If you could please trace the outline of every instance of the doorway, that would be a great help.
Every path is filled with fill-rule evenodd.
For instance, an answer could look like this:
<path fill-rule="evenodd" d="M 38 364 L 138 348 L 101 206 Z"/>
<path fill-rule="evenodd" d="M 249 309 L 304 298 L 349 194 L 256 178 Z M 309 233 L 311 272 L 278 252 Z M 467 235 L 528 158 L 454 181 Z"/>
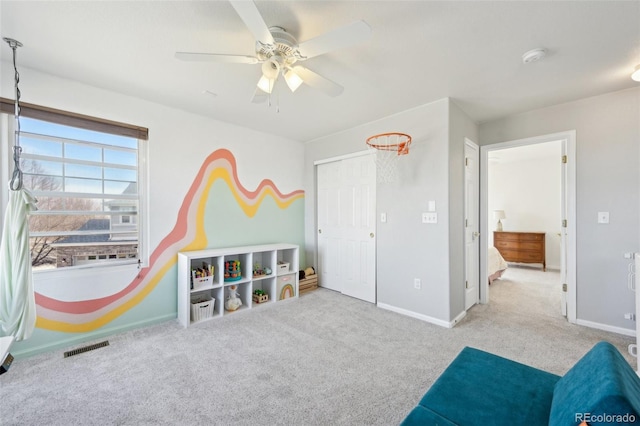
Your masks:
<path fill-rule="evenodd" d="M 371 303 L 376 303 L 376 219 L 376 166 L 371 154 L 366 154 L 331 160 L 316 164 L 317 193 L 317 215 L 318 233 L 317 244 L 319 281 L 321 286 Z"/>
<path fill-rule="evenodd" d="M 561 164 L 560 201 L 560 229 L 558 238 L 560 239 L 560 289 L 563 298 L 557 312 L 565 316 L 569 322 L 576 323 L 576 219 L 575 206 L 576 180 L 575 171 L 575 131 L 568 131 L 559 133 L 499 143 L 481 147 L 481 188 L 480 209 L 481 213 L 480 260 L 480 303 L 489 303 L 490 291 L 488 280 L 489 273 L 487 269 L 488 248 L 491 244 L 491 237 L 493 229 L 489 224 L 492 217 L 492 211 L 490 210 L 488 193 L 489 181 L 488 177 L 489 158 L 493 152 L 508 148 L 523 147 L 559 141 L 561 150 L 558 160 Z"/>

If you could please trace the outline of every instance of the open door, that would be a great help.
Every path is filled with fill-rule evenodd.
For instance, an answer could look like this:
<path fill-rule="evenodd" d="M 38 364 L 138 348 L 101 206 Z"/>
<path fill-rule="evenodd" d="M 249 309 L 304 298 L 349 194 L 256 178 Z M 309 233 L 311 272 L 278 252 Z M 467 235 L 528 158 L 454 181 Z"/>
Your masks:
<path fill-rule="evenodd" d="M 561 216 L 562 220 L 561 229 L 561 268 L 560 273 L 561 295 L 561 312 L 562 316 L 567 317 L 567 293 L 568 289 L 567 282 L 567 222 L 568 213 L 567 192 L 567 164 L 568 160 L 567 149 L 567 142 L 562 142 L 562 155 L 561 159 L 562 163 L 561 170 Z"/>
<path fill-rule="evenodd" d="M 479 198 L 479 149 L 475 143 L 465 138 L 465 200 L 464 204 L 465 214 L 465 310 L 467 310 L 479 301 L 479 210 L 478 204 Z"/>

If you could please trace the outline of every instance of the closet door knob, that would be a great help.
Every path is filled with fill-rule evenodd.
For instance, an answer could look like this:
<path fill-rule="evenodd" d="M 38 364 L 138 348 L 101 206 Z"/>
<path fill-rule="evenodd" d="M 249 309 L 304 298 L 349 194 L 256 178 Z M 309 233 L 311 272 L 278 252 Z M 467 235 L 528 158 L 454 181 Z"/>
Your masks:
<path fill-rule="evenodd" d="M 369 234 L 370 238 L 374 238 L 374 236 L 375 236 L 373 232 Z"/>

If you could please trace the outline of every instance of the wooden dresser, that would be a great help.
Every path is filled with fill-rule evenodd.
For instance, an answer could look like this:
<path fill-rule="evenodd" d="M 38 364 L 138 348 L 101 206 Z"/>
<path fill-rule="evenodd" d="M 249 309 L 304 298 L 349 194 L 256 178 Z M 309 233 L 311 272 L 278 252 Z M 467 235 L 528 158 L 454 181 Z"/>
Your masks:
<path fill-rule="evenodd" d="M 544 271 L 546 271 L 545 240 L 545 233 L 533 232 L 504 232 L 494 231 L 494 245 L 506 261 L 510 262 L 531 263 L 541 263 Z"/>

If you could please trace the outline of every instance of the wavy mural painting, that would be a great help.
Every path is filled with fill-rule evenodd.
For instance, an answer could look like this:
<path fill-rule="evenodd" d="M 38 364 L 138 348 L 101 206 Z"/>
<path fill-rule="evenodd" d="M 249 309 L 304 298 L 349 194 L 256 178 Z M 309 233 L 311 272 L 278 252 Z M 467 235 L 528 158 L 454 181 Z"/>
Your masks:
<path fill-rule="evenodd" d="M 183 201 L 174 228 L 161 242 L 152 253 L 148 267 L 142 269 L 135 279 L 121 291 L 99 299 L 75 301 L 61 301 L 36 292 L 37 315 L 37 327 L 54 331 L 71 332 L 88 332 L 103 326 L 137 305 L 152 291 L 165 275 L 177 262 L 177 255 L 179 251 L 204 249 L 208 246 L 207 236 L 204 227 L 205 206 L 213 183 L 219 180 L 226 182 L 238 204 L 248 217 L 253 217 L 266 197 L 272 198 L 280 209 L 286 209 L 295 201 L 304 197 L 304 191 L 298 190 L 285 194 L 281 193 L 271 180 L 265 179 L 260 183 L 255 191 L 250 191 L 241 184 L 238 178 L 235 157 L 227 149 L 220 149 L 209 155 L 204 162 Z"/>

